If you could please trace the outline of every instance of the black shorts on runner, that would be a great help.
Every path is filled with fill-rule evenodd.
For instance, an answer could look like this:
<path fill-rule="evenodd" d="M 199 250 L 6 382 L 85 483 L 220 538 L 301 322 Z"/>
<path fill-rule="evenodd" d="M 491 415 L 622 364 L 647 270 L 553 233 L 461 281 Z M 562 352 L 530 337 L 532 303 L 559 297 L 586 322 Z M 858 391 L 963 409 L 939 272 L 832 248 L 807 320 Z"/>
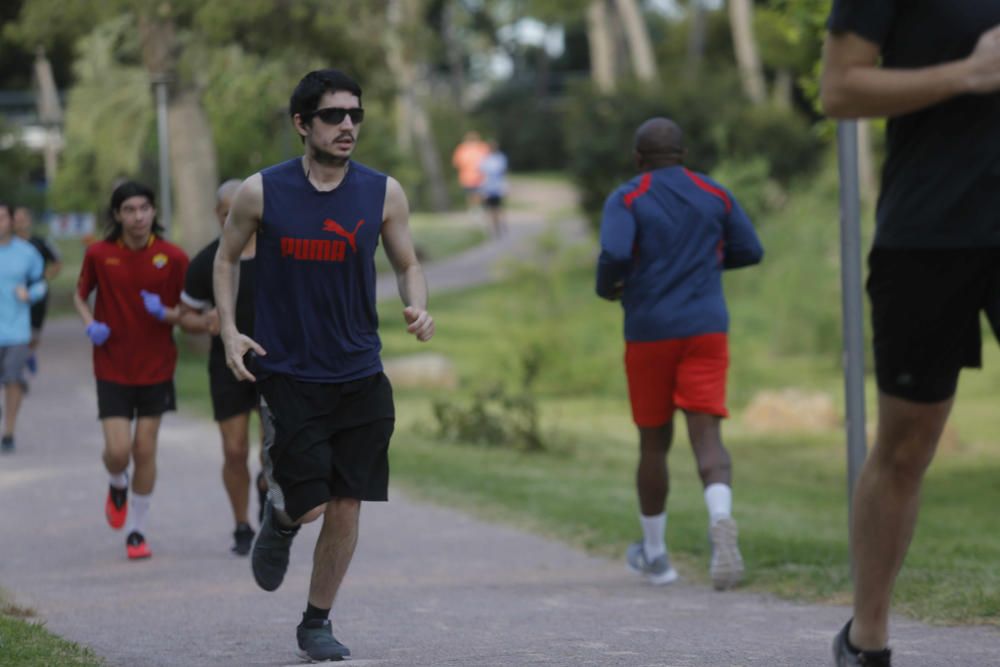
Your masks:
<path fill-rule="evenodd" d="M 176 400 L 173 380 L 151 385 L 126 385 L 97 379 L 99 419 L 122 417 L 130 420 L 141 417 L 155 417 L 176 409 Z"/>
<path fill-rule="evenodd" d="M 259 405 L 259 393 L 256 385 L 252 382 L 240 381 L 236 380 L 229 369 L 216 370 L 210 368 L 209 373 L 211 398 L 215 422 L 221 422 L 236 416 L 254 411 Z"/>
<path fill-rule="evenodd" d="M 1000 248 L 960 249 L 876 248 L 870 252 L 867 289 L 871 302 L 874 355 L 878 387 L 885 394 L 916 402 L 929 403 L 947 400 L 956 393 L 960 369 L 981 367 L 981 311 L 986 311 L 992 321 L 995 333 L 1000 333 Z"/>
<path fill-rule="evenodd" d="M 271 375 L 258 381 L 258 385 L 269 409 L 274 428 L 274 441 L 265 452 L 265 465 L 274 484 L 270 489 L 272 503 L 295 520 L 310 510 L 334 498 L 354 498 L 365 501 L 386 501 L 388 486 L 388 447 L 394 427 L 394 407 L 391 384 L 382 372 L 348 383 L 330 384 L 302 382 L 283 375 Z"/>
<path fill-rule="evenodd" d="M 498 209 L 502 207 L 503 203 L 503 197 L 499 195 L 489 195 L 484 198 L 483 203 L 484 207 L 490 209 Z"/>

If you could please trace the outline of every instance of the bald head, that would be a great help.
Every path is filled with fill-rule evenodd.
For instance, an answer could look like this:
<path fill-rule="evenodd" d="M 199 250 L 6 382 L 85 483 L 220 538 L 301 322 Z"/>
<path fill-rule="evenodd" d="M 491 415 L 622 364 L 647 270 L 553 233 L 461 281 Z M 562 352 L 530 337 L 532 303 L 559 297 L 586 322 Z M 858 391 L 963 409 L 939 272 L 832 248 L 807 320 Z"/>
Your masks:
<path fill-rule="evenodd" d="M 656 117 L 647 120 L 640 125 L 635 134 L 635 151 L 640 168 L 649 169 L 682 163 L 686 151 L 684 147 L 683 133 L 680 127 L 670 119 L 662 117 Z"/>
<path fill-rule="evenodd" d="M 220 225 L 224 225 L 232 203 L 233 198 L 242 181 L 238 179 L 230 179 L 221 184 L 217 191 L 217 195 L 216 212 Z"/>

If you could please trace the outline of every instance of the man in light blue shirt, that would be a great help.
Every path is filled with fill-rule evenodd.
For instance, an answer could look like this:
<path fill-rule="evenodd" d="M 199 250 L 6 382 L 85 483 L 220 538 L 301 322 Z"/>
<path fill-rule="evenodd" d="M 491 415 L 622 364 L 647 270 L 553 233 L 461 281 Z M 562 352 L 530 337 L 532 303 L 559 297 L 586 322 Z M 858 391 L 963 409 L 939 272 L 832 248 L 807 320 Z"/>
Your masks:
<path fill-rule="evenodd" d="M 30 306 L 44 297 L 47 291 L 47 286 L 44 280 L 44 262 L 37 250 L 29 243 L 15 236 L 13 232 L 13 211 L 9 204 L 0 202 L 0 384 L 3 388 L 5 420 L 0 452 L 7 453 L 14 451 L 14 432 L 17 414 L 27 385 L 24 375 L 25 364 L 30 354 L 31 329 L 30 322 Z"/>
<path fill-rule="evenodd" d="M 506 176 L 508 167 L 507 157 L 500 150 L 496 141 L 489 141 L 489 152 L 479 163 L 479 170 L 483 179 L 480 188 L 483 204 L 489 215 L 494 235 L 499 238 L 505 231 L 505 224 L 503 218 L 503 205 L 507 190 Z"/>

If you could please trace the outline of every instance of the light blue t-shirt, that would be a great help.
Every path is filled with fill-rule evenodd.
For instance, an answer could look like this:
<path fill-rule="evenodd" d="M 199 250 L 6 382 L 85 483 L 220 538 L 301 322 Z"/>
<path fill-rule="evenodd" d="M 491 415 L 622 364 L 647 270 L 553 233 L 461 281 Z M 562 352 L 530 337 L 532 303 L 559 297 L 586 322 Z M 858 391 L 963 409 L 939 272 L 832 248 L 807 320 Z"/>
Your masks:
<path fill-rule="evenodd" d="M 494 196 L 501 197 L 505 195 L 507 190 L 506 175 L 508 166 L 506 156 L 501 152 L 495 151 L 482 158 L 479 168 L 484 180 L 479 189 L 484 196 Z"/>
<path fill-rule="evenodd" d="M 30 243 L 14 236 L 7 244 L 0 244 L 0 346 L 20 345 L 29 343 L 31 338 L 30 313 L 30 304 L 39 301 L 45 294 L 48 289 L 43 277 L 44 263 L 42 256 Z M 15 293 L 18 286 L 27 287 L 29 295 L 29 302 L 20 301 Z"/>

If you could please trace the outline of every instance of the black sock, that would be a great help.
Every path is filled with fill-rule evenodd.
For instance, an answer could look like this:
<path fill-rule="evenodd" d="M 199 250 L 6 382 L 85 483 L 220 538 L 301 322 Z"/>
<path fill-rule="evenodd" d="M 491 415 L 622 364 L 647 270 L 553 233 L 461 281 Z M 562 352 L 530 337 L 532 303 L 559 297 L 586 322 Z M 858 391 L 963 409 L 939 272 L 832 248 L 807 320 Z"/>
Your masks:
<path fill-rule="evenodd" d="M 330 609 L 323 609 L 313 606 L 311 603 L 307 603 L 307 609 L 303 614 L 303 618 L 302 622 L 305 623 L 309 621 L 324 621 L 328 619 L 330 611 Z"/>

